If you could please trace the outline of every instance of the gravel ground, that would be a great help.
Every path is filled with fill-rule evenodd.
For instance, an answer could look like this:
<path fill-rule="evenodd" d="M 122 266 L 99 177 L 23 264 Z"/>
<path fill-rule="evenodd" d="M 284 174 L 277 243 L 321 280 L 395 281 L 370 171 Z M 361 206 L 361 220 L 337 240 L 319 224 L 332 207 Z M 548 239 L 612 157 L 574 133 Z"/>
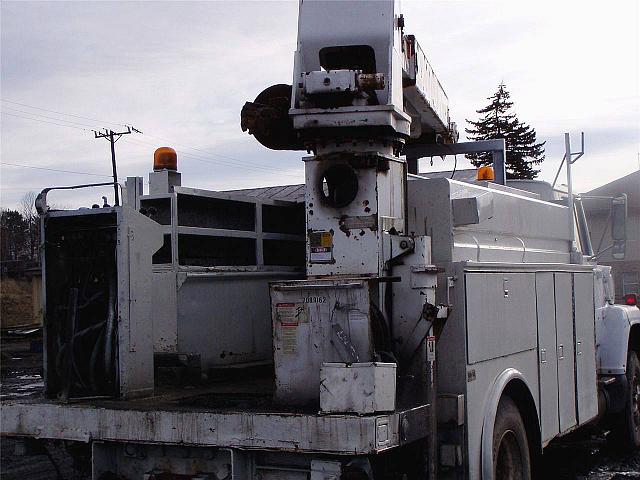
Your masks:
<path fill-rule="evenodd" d="M 640 480 L 640 451 L 632 453 L 621 452 L 611 448 L 603 439 L 596 438 L 577 444 L 558 444 L 545 450 L 544 469 L 545 474 L 543 478 L 563 480 L 611 480 L 634 479 Z"/>
<path fill-rule="evenodd" d="M 618 480 L 629 479 L 640 480 L 640 451 L 630 454 L 614 450 L 601 438 L 593 438 L 588 441 L 561 444 L 550 447 L 545 451 L 543 479 L 572 480 Z M 83 446 L 66 445 L 61 442 L 47 442 L 44 449 L 36 450 L 33 455 L 17 455 L 15 449 L 19 442 L 4 437 L 0 441 L 0 479 L 5 480 L 79 480 L 88 479 L 89 465 L 75 463 L 67 448 L 83 449 Z M 2 343 L 1 391 L 0 400 L 10 391 L 12 397 L 29 394 L 43 386 L 41 372 L 41 354 L 27 352 L 29 343 Z"/>

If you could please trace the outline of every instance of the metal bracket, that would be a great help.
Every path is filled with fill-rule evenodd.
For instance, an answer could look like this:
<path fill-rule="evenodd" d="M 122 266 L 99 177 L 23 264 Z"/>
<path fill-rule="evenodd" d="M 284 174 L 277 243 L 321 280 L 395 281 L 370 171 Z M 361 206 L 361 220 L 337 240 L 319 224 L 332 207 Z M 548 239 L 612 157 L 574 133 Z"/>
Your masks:
<path fill-rule="evenodd" d="M 350 338 L 340 325 L 336 324 L 332 324 L 332 330 L 334 335 L 338 340 L 338 342 L 331 341 L 343 358 L 343 361 L 350 363 L 359 363 L 360 361 L 358 353 L 352 343 Z M 339 344 L 342 348 L 338 348 Z"/>
<path fill-rule="evenodd" d="M 35 202 L 35 206 L 37 211 L 41 216 L 49 211 L 49 207 L 47 203 L 47 196 L 50 191 L 55 190 L 64 190 L 86 188 L 90 187 L 107 186 L 111 185 L 116 188 L 120 187 L 121 188 L 120 184 L 113 182 L 101 182 L 103 183 L 85 184 L 69 186 L 51 187 L 43 189 L 37 196 Z"/>
<path fill-rule="evenodd" d="M 406 145 L 403 152 L 409 160 L 416 160 L 420 158 L 461 154 L 491 152 L 492 156 L 493 167 L 495 175 L 495 183 L 503 185 L 506 185 L 506 170 L 505 166 L 506 158 L 506 147 L 504 139 L 497 139 L 473 142 L 467 142 L 447 144 L 411 145 Z"/>
<path fill-rule="evenodd" d="M 383 238 L 385 239 L 384 245 L 385 257 L 387 257 L 385 263 L 385 269 L 388 270 L 393 263 L 398 259 L 403 256 L 413 252 L 415 248 L 415 240 L 412 238 L 407 236 L 393 235 L 385 233 Z"/>

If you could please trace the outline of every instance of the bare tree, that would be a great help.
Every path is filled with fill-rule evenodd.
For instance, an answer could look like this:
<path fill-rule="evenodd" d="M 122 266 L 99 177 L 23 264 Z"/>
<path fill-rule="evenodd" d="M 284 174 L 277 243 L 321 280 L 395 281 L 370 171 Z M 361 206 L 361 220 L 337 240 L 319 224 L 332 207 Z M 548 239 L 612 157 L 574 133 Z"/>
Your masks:
<path fill-rule="evenodd" d="M 35 192 L 31 191 L 24 194 L 20 201 L 20 205 L 19 210 L 25 220 L 35 218 L 37 218 L 37 212 L 35 206 L 35 202 L 36 196 Z"/>
<path fill-rule="evenodd" d="M 36 196 L 35 192 L 31 191 L 24 194 L 20 202 L 19 210 L 25 222 L 27 228 L 26 243 L 25 247 L 29 255 L 29 260 L 34 261 L 38 261 L 39 235 L 39 217 L 35 207 L 35 202 Z"/>

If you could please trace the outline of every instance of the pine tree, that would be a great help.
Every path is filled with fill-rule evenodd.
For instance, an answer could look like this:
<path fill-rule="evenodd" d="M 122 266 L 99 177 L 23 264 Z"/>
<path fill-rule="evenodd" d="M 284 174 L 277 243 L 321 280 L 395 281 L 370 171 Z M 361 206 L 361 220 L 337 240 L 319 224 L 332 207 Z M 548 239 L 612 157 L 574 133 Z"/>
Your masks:
<path fill-rule="evenodd" d="M 514 179 L 534 179 L 540 171 L 533 168 L 534 165 L 538 165 L 545 159 L 544 146 L 546 142 L 536 143 L 536 134 L 535 129 L 519 121 L 515 113 L 510 110 L 514 103 L 509 101 L 510 95 L 504 83 L 500 83 L 496 93 L 487 99 L 491 101 L 489 105 L 477 111 L 482 117 L 477 121 L 466 120 L 473 127 L 464 129 L 472 141 L 504 138 L 507 150 L 506 157 L 507 178 Z M 474 166 L 491 165 L 492 157 L 490 152 L 465 155 Z"/>

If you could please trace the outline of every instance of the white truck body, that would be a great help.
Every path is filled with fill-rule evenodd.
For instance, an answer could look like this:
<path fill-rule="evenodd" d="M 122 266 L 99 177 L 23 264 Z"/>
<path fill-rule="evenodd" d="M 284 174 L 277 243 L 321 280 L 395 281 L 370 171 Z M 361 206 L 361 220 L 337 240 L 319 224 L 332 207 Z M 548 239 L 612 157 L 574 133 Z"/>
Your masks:
<path fill-rule="evenodd" d="M 504 399 L 512 401 L 527 437 L 521 440 L 534 468 L 547 443 L 628 407 L 627 354 L 640 350 L 640 309 L 614 305 L 610 270 L 591 261 L 573 229 L 574 206 L 494 182 L 472 184 L 407 174 L 407 162 L 399 156 L 404 147 L 416 159 L 423 147 L 467 153 L 489 145 L 456 144 L 455 126 L 448 117 L 448 101 L 425 56 L 413 38 L 404 34 L 404 21 L 396 2 L 300 1 L 299 30 L 290 107 L 282 124 L 315 155 L 305 158 L 305 193 L 294 199 L 268 189 L 245 192 L 210 192 L 182 187 L 175 171 L 154 171 L 149 196 L 131 195 L 120 216 L 139 219 L 138 209 L 163 226 L 147 230 L 148 245 L 164 245 L 140 270 L 153 285 L 152 313 L 126 321 L 153 327 L 144 348 L 155 353 L 154 394 L 135 400 L 111 391 L 107 398 L 93 398 L 83 369 L 64 369 L 64 361 L 51 364 L 60 376 L 69 375 L 73 402 L 58 399 L 59 388 L 52 384 L 47 396 L 8 398 L 2 402 L 1 435 L 90 443 L 93 478 L 155 479 L 173 475 L 181 479 L 319 479 L 455 478 L 499 480 L 494 430 L 499 429 Z M 58 335 L 50 348 L 59 353 L 79 335 L 73 316 L 45 319 L 45 334 Z M 158 367 L 188 372 L 195 362 L 199 368 L 188 389 L 162 383 Z M 96 276 L 92 269 L 78 273 L 74 263 L 54 263 L 44 254 L 45 271 L 77 272 L 80 288 Z M 279 112 L 264 103 L 253 109 L 250 130 Z M 504 181 L 504 140 L 488 142 L 502 173 L 495 178 Z M 62 295 L 54 300 L 45 296 L 49 309 L 77 306 Z M 99 343 L 83 355 L 91 379 L 95 377 L 91 351 L 101 351 Z M 61 214 L 43 209 L 43 242 L 48 238 L 47 220 Z M 63 214 L 82 225 L 89 212 L 80 210 Z M 123 283 L 118 303 L 136 302 Z M 117 264 L 120 275 L 136 264 Z M 120 350 L 133 348 L 125 341 L 118 342 Z"/>

